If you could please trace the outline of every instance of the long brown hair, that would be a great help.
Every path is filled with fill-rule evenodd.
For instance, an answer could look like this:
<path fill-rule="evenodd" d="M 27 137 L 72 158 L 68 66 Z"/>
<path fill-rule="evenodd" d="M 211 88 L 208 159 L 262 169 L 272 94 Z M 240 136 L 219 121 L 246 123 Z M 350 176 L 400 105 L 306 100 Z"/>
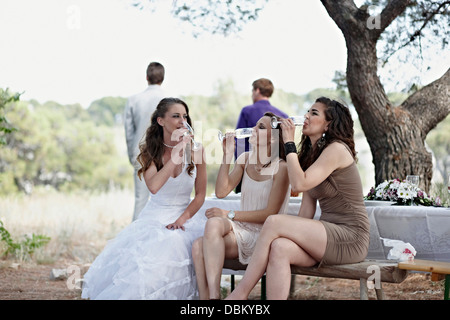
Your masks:
<path fill-rule="evenodd" d="M 140 153 L 137 157 L 137 161 L 140 163 L 141 167 L 138 171 L 138 175 L 140 179 L 144 172 L 149 168 L 152 163 L 154 163 L 158 171 L 163 167 L 163 156 L 164 152 L 163 137 L 163 128 L 158 124 L 157 120 L 159 117 L 163 118 L 171 105 L 180 104 L 184 106 L 186 110 L 188 124 L 192 126 L 191 119 L 189 115 L 189 109 L 186 103 L 180 99 L 176 98 L 164 98 L 159 103 L 151 117 L 151 123 L 146 132 L 145 137 L 139 144 Z M 192 175 L 192 171 L 194 166 L 192 159 L 191 162 L 186 169 L 189 175 Z"/>
<path fill-rule="evenodd" d="M 353 122 L 349 108 L 337 101 L 324 97 L 319 97 L 315 102 L 321 103 L 326 106 L 325 113 L 325 117 L 327 121 L 330 121 L 329 125 L 324 137 L 325 142 L 322 147 L 317 146 L 313 148 L 309 137 L 305 135 L 302 135 L 300 143 L 300 149 L 298 156 L 300 164 L 303 170 L 309 168 L 320 155 L 327 145 L 335 141 L 339 140 L 346 144 L 349 148 L 355 161 L 357 161 L 355 148 Z"/>
<path fill-rule="evenodd" d="M 282 134 L 282 130 L 280 126 L 280 124 L 279 123 L 275 129 L 278 129 L 278 142 L 279 154 L 279 158 L 280 158 L 286 161 L 286 157 L 284 145 L 284 142 Z M 271 112 L 267 112 L 263 115 L 271 118 L 276 116 L 277 120 L 281 120 L 281 118 L 273 113 Z M 273 127 L 272 130 L 274 130 Z"/>

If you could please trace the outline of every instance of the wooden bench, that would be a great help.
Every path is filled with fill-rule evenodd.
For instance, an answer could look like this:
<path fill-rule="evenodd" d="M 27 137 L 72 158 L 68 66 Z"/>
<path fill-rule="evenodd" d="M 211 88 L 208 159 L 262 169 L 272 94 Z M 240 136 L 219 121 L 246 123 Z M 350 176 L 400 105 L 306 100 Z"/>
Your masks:
<path fill-rule="evenodd" d="M 398 263 L 398 268 L 402 270 L 418 271 L 425 272 L 430 272 L 432 275 L 430 280 L 435 281 L 441 280 L 445 278 L 444 293 L 444 299 L 449 301 L 450 273 L 450 263 L 446 262 L 425 260 L 416 259 L 412 261 L 407 261 Z"/>
<path fill-rule="evenodd" d="M 327 266 L 315 267 L 303 267 L 291 266 L 291 273 L 294 275 L 305 275 L 321 277 L 338 278 L 360 280 L 360 296 L 361 300 L 368 300 L 368 288 L 373 286 L 376 291 L 376 295 L 379 300 L 385 299 L 381 284 L 382 282 L 395 283 L 401 283 L 406 279 L 408 272 L 406 269 L 400 269 L 397 262 L 382 260 L 366 260 L 359 263 Z M 246 265 L 241 264 L 238 260 L 225 260 L 224 269 L 238 271 L 246 270 Z M 261 299 L 265 300 L 265 280 L 263 276 L 261 287 Z M 234 276 L 232 275 L 231 289 L 233 290 L 234 286 Z M 369 286 L 367 285 L 369 279 Z"/>

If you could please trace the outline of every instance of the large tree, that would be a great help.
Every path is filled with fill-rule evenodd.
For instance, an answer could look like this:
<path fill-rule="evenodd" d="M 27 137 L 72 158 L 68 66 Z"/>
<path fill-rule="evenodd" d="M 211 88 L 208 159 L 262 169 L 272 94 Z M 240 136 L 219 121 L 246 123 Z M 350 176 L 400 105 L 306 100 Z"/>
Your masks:
<path fill-rule="evenodd" d="M 328 13 L 343 33 L 347 48 L 347 59 L 346 82 L 353 103 L 358 113 L 361 124 L 372 152 L 375 169 L 375 179 L 377 184 L 387 179 L 396 178 L 404 178 L 409 174 L 417 174 L 421 176 L 421 187 L 428 191 L 430 186 L 432 175 L 432 156 L 426 149 L 424 141 L 428 133 L 450 113 L 449 97 L 450 77 L 450 70 L 444 71 L 443 76 L 412 94 L 400 105 L 395 105 L 390 101 L 382 84 L 378 72 L 379 62 L 386 63 L 393 54 L 399 50 L 410 47 L 422 49 L 422 41 L 425 37 L 440 41 L 443 48 L 447 48 L 450 31 L 448 27 L 450 1 L 408 0 L 380 0 L 366 1 L 359 7 L 351 0 L 320 0 Z M 267 0 L 204 0 L 188 1 L 174 0 L 173 5 L 173 14 L 184 21 L 188 21 L 199 30 L 206 30 L 212 33 L 228 34 L 234 32 L 238 32 L 247 21 L 257 19 Z M 368 11 L 371 4 L 383 9 L 379 15 L 372 17 Z M 384 44 L 380 58 L 377 51 L 377 46 L 381 38 Z M 145 0 L 136 0 L 140 3 Z"/>
<path fill-rule="evenodd" d="M 383 33 L 397 17 L 405 16 L 406 9 L 414 10 L 416 25 L 402 25 L 404 30 L 411 30 L 407 41 L 393 46 L 403 47 L 421 37 L 426 27 L 437 22 L 437 18 L 448 20 L 448 9 L 450 1 L 428 1 L 424 2 L 405 0 L 389 0 L 381 12 L 374 20 L 367 11 L 367 6 L 358 8 L 352 0 L 333 1 L 329 0 L 321 0 L 330 16 L 341 30 L 345 38 L 347 49 L 347 64 L 346 77 L 348 89 L 353 103 L 358 113 L 361 124 L 372 152 L 375 169 L 375 179 L 377 184 L 386 179 L 395 178 L 404 178 L 409 174 L 417 174 L 421 176 L 421 186 L 428 190 L 432 176 L 432 155 L 426 150 L 424 142 L 428 133 L 450 113 L 450 69 L 443 76 L 412 94 L 398 106 L 392 105 L 379 78 L 378 67 L 377 43 Z"/>

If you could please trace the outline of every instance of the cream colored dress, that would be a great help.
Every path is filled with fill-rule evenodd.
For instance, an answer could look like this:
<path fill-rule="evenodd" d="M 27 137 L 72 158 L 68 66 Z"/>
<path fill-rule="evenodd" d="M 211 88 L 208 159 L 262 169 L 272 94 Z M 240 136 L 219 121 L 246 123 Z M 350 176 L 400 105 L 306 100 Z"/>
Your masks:
<path fill-rule="evenodd" d="M 246 163 L 242 182 L 240 210 L 243 211 L 251 211 L 263 209 L 267 207 L 269 197 L 273 182 L 273 174 L 279 165 L 275 165 L 272 172 L 271 178 L 263 181 L 256 181 L 249 177 L 247 173 L 247 163 Z M 248 222 L 231 221 L 234 233 L 235 233 L 238 247 L 239 257 L 239 261 L 243 264 L 248 264 L 256 243 L 258 237 L 263 224 L 252 223 Z M 290 195 L 290 187 L 289 187 L 285 197 L 285 199 L 278 213 L 279 214 L 284 214 L 287 212 Z"/>

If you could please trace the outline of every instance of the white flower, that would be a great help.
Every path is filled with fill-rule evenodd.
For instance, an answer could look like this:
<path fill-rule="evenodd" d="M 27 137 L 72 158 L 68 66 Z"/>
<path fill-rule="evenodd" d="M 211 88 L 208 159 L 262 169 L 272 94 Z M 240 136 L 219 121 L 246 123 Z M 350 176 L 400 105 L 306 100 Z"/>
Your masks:
<path fill-rule="evenodd" d="M 374 188 L 371 188 L 370 192 L 364 199 L 371 200 L 385 200 L 394 201 L 400 204 L 405 204 L 411 202 L 406 200 L 411 200 L 418 204 L 422 205 L 431 206 L 429 205 L 438 206 L 442 206 L 439 198 L 434 199 L 430 196 L 427 195 L 424 191 L 407 181 L 401 181 L 398 179 L 393 179 L 388 181 L 384 181 Z"/>
<path fill-rule="evenodd" d="M 397 189 L 400 187 L 401 187 L 402 184 L 403 183 L 397 180 L 393 180 L 390 186 L 390 189 L 396 190 Z"/>
<path fill-rule="evenodd" d="M 384 190 L 382 189 L 377 189 L 376 192 L 376 197 L 378 198 L 382 198 L 383 196 Z"/>
<path fill-rule="evenodd" d="M 383 181 L 385 182 L 380 183 L 376 189 L 379 190 L 384 190 L 384 188 L 390 183 L 387 181 Z"/>
<path fill-rule="evenodd" d="M 397 191 L 398 197 L 404 199 L 410 199 L 410 193 L 409 189 L 404 187 L 403 185 L 402 187 L 400 187 Z"/>

